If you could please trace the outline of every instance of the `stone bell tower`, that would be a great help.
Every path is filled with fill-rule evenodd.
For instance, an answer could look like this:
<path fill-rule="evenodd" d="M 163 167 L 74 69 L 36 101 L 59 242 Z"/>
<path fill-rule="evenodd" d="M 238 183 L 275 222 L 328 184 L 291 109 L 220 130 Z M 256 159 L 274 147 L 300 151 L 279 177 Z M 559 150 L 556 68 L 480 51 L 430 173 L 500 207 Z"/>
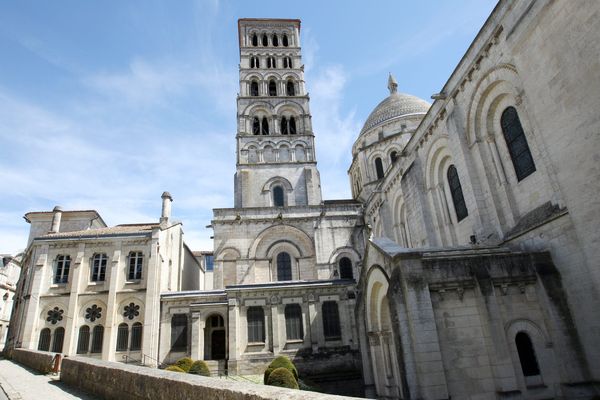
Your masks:
<path fill-rule="evenodd" d="M 305 88 L 300 43 L 300 19 L 240 19 L 238 23 L 240 54 L 239 77 L 240 88 L 237 100 L 237 168 L 235 176 L 235 208 L 258 207 L 280 207 L 304 205 L 317 205 L 321 203 L 320 177 L 317 170 L 308 94 Z"/>

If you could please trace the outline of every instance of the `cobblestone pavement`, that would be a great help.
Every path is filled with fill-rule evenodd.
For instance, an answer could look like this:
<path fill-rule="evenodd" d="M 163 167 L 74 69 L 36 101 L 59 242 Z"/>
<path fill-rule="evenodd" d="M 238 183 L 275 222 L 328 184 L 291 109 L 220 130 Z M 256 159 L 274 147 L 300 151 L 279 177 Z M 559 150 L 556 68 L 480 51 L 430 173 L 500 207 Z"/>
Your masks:
<path fill-rule="evenodd" d="M 59 380 L 58 376 L 48 375 L 43 375 L 9 360 L 4 359 L 0 359 L 0 400 L 8 399 L 11 400 L 37 400 L 41 399 L 48 400 L 78 399 L 91 400 L 97 400 L 98 398 L 77 390 L 66 385 Z"/>

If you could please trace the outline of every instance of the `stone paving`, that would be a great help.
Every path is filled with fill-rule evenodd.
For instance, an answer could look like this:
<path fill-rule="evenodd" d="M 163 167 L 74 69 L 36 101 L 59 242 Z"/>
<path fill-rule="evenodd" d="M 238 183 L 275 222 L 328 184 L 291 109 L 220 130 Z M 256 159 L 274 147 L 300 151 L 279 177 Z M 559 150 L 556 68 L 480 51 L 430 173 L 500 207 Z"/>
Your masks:
<path fill-rule="evenodd" d="M 72 388 L 66 385 L 60 381 L 58 375 L 44 375 L 6 359 L 0 359 L 0 400 L 8 399 L 11 400 L 38 400 L 42 398 L 45 400 L 57 400 L 72 399 L 95 400 L 98 398 Z"/>

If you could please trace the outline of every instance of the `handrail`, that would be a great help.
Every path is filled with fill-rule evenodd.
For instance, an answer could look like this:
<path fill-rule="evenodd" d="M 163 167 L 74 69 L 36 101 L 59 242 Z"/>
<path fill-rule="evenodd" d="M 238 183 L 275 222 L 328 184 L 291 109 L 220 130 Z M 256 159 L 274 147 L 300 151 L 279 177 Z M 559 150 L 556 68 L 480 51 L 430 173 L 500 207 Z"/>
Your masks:
<path fill-rule="evenodd" d="M 142 354 L 142 360 L 140 360 L 144 366 L 145 364 L 146 366 L 146 360 L 147 358 L 151 360 L 152 361 L 156 362 L 156 363 L 159 368 L 162 367 L 167 367 L 168 365 L 169 364 L 165 364 L 154 358 L 148 355 L 144 354 Z"/>

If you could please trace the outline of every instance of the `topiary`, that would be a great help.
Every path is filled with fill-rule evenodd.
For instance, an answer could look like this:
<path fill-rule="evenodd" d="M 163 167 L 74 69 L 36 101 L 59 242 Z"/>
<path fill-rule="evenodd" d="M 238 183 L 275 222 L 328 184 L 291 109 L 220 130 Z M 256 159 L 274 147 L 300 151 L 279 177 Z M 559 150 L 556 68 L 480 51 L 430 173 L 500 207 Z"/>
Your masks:
<path fill-rule="evenodd" d="M 264 384 L 267 384 L 269 376 L 275 369 L 280 368 L 284 368 L 288 369 L 297 382 L 298 380 L 298 372 L 296 368 L 292 362 L 288 358 L 284 356 L 279 356 L 273 360 L 269 365 L 264 374 Z"/>
<path fill-rule="evenodd" d="M 165 368 L 165 370 L 173 372 L 185 373 L 185 371 L 181 368 L 176 365 L 172 365 Z"/>
<path fill-rule="evenodd" d="M 188 373 L 193 374 L 205 376 L 211 376 L 210 371 L 207 364 L 203 360 L 199 360 L 194 362 L 188 372 Z"/>
<path fill-rule="evenodd" d="M 192 359 L 188 357 L 184 357 L 177 361 L 174 365 L 178 366 L 180 368 L 185 372 L 189 372 L 190 369 L 193 363 L 193 361 Z"/>
<path fill-rule="evenodd" d="M 275 369 L 270 373 L 267 384 L 271 386 L 283 387 L 293 389 L 299 389 L 299 385 L 293 375 L 288 369 L 283 367 L 280 367 Z"/>

